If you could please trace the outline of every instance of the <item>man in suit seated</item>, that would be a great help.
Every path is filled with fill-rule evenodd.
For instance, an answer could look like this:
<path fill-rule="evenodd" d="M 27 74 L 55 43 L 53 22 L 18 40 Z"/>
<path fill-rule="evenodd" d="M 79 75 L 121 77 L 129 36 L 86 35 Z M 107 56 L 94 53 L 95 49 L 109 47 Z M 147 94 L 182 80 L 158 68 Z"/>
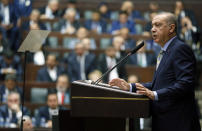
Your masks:
<path fill-rule="evenodd" d="M 59 1 L 57 0 L 49 0 L 48 3 L 49 4 L 45 7 L 40 9 L 41 15 L 41 17 L 39 18 L 44 19 L 53 19 L 58 17 L 62 17 L 62 12 L 63 11 L 59 10 Z"/>
<path fill-rule="evenodd" d="M 128 19 L 134 21 L 136 19 L 143 19 L 143 17 L 142 17 L 140 12 L 136 10 L 134 10 L 134 3 L 131 1 L 127 0 L 123 2 L 121 8 L 122 11 L 126 11 L 128 14 Z"/>
<path fill-rule="evenodd" d="M 83 39 L 88 38 L 89 31 L 84 27 L 80 27 L 77 31 L 76 34 L 76 38 L 73 38 L 69 43 L 65 43 L 63 44 L 67 44 L 67 48 L 74 49 L 74 48 L 76 44 L 81 42 Z M 94 39 L 92 38 L 90 38 L 90 49 L 96 49 L 96 44 Z"/>
<path fill-rule="evenodd" d="M 68 76 L 63 74 L 64 75 L 60 75 L 57 80 L 56 85 L 57 94 L 58 98 L 58 102 L 60 105 L 65 104 L 70 104 L 70 93 L 69 86 L 70 82 L 69 84 L 69 80 Z"/>
<path fill-rule="evenodd" d="M 151 101 L 151 105 L 152 125 L 152 130 L 155 131 L 201 131 L 201 129 L 197 112 L 194 88 L 195 90 L 196 66 L 196 61 L 194 53 L 188 45 L 181 41 L 176 37 L 177 27 L 177 21 L 175 15 L 171 13 L 165 12 L 157 15 L 153 18 L 152 23 L 152 29 L 151 29 L 153 40 L 161 46 L 161 50 L 157 59 L 156 70 L 152 82 L 144 83 L 136 83 L 128 84 L 125 80 L 117 78 L 108 83 L 112 86 L 117 86 L 124 90 L 135 92 L 139 94 L 146 95 Z"/>
<path fill-rule="evenodd" d="M 85 23 L 85 27 L 89 30 L 99 34 L 102 33 L 106 33 L 107 31 L 107 24 L 105 20 L 100 18 L 100 16 L 99 12 L 95 11 L 94 11 L 92 15 L 92 18 L 91 19 L 86 21 Z"/>
<path fill-rule="evenodd" d="M 29 20 L 23 23 L 22 24 L 21 28 L 23 29 L 21 30 L 29 30 L 27 31 L 31 30 L 35 30 L 33 29 L 37 30 L 36 29 L 40 30 L 38 29 L 45 30 L 46 30 L 46 26 L 42 23 L 39 21 L 40 16 L 40 12 L 36 9 L 32 10 L 32 11 L 29 17 Z"/>
<path fill-rule="evenodd" d="M 63 74 L 64 72 L 65 74 L 64 68 L 58 65 L 58 64 L 57 60 L 56 55 L 52 54 L 49 54 L 47 57 L 46 61 L 46 65 L 39 70 L 37 74 L 37 81 L 40 82 L 56 82 L 57 79 L 59 75 Z"/>
<path fill-rule="evenodd" d="M 116 35 L 117 34 L 121 33 L 119 31 L 119 30 L 124 27 L 128 28 L 131 35 L 132 34 L 136 34 L 135 25 L 134 21 L 129 20 L 128 17 L 128 13 L 125 11 L 120 11 L 119 15 L 119 19 L 118 21 L 114 21 L 112 22 L 111 33 Z"/>
<path fill-rule="evenodd" d="M 64 19 L 61 19 L 58 23 L 57 28 L 56 26 L 54 30 L 59 31 L 62 33 L 73 34 L 77 31 L 80 26 L 80 22 L 76 19 L 76 10 L 72 8 L 70 8 L 66 10 L 64 15 Z"/>
<path fill-rule="evenodd" d="M 71 82 L 77 80 L 84 80 L 88 79 L 88 74 L 93 71 L 96 67 L 95 55 L 91 53 L 87 53 L 84 44 L 80 42 L 81 43 L 77 43 L 75 47 L 74 52 L 73 52 L 68 56 L 66 62 L 67 60 L 68 68 L 68 75 L 70 78 L 70 80 Z"/>
<path fill-rule="evenodd" d="M 17 80 L 21 80 L 23 71 L 22 72 L 21 60 L 20 62 L 20 57 L 14 54 L 13 51 L 9 50 L 5 50 L 2 57 L 1 55 L 0 58 L 0 80 L 4 80 L 6 74 L 15 74 L 17 79 Z"/>
<path fill-rule="evenodd" d="M 22 95 L 22 89 L 17 86 L 16 81 L 16 76 L 13 74 L 7 74 L 4 81 L 4 84 L 0 86 L 0 102 L 5 103 L 7 102 L 7 98 L 9 94 L 9 93 L 14 91 L 20 93 L 18 94 Z"/>
<path fill-rule="evenodd" d="M 156 64 L 156 57 L 154 53 L 146 52 L 146 45 L 145 45 L 140 49 L 139 49 L 137 53 L 129 57 L 129 63 L 132 64 L 142 67 L 153 66 Z M 139 42 L 141 41 L 137 42 L 138 43 L 137 45 L 141 43 Z"/>
<path fill-rule="evenodd" d="M 106 72 L 107 70 L 112 68 L 120 59 L 118 58 L 116 58 L 116 49 L 113 47 L 111 46 L 106 49 L 105 54 L 101 54 L 99 57 L 98 62 L 98 67 L 97 67 L 102 73 L 102 74 Z M 123 64 L 119 66 L 110 72 L 103 80 L 104 83 L 105 81 L 105 83 L 114 78 L 118 78 L 118 77 L 122 78 L 126 78 L 126 73 L 124 64 Z"/>
<path fill-rule="evenodd" d="M 36 126 L 41 127 L 53 128 L 52 127 L 52 117 L 53 115 L 57 115 L 59 112 L 59 110 L 64 110 L 67 108 L 60 106 L 59 107 L 57 94 L 55 89 L 51 89 L 48 91 L 47 100 L 47 105 L 45 106 L 43 106 L 36 110 L 35 119 L 36 117 Z"/>
<path fill-rule="evenodd" d="M 0 119 L 4 118 L 3 119 L 4 123 L 4 127 L 17 127 L 19 119 L 20 121 L 22 114 L 22 113 L 20 105 L 20 94 L 16 92 L 10 92 L 7 99 L 7 104 L 5 105 L 0 106 Z M 30 111 L 25 107 L 23 109 L 25 117 L 26 116 L 30 116 Z"/>

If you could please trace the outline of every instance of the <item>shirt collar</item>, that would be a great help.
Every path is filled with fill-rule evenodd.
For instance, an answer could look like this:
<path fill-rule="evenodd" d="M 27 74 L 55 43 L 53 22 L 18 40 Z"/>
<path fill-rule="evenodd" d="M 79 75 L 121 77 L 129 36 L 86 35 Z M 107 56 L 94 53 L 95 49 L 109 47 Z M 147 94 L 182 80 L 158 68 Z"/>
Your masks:
<path fill-rule="evenodd" d="M 176 36 L 173 37 L 168 41 L 166 43 L 163 47 L 164 48 L 160 48 L 164 51 L 166 51 L 169 45 L 170 45 L 174 38 L 176 38 Z"/>

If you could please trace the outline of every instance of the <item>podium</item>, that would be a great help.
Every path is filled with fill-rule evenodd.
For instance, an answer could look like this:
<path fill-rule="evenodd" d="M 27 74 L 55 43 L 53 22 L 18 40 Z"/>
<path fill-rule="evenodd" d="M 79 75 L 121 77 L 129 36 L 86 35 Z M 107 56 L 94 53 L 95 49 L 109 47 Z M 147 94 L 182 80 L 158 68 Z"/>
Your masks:
<path fill-rule="evenodd" d="M 74 81 L 71 85 L 71 110 L 67 111 L 60 111 L 59 115 L 60 127 L 60 131 L 66 130 L 71 131 L 126 131 L 126 118 L 130 118 L 149 117 L 150 115 L 150 101 L 148 97 L 131 92 L 125 91 L 120 89 L 116 87 L 112 87 L 107 84 L 101 83 L 97 85 L 91 84 L 91 82 L 86 80 L 82 81 Z"/>
<path fill-rule="evenodd" d="M 90 84 L 90 82 L 84 81 L 74 81 L 71 86 L 71 108 L 72 116 L 87 117 L 116 117 L 121 118 L 132 117 L 149 117 L 150 113 L 149 112 L 150 101 L 148 97 L 131 92 L 125 91 L 120 89 L 116 87 L 112 87 L 107 84 L 102 84 L 102 83 L 98 85 Z"/>

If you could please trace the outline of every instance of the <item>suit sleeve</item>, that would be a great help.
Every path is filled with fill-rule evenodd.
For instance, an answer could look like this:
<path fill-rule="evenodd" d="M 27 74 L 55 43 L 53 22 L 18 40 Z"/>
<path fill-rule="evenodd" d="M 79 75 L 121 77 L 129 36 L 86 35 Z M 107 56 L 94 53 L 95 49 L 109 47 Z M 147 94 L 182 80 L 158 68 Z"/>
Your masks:
<path fill-rule="evenodd" d="M 151 90 L 152 86 L 152 82 L 147 82 L 149 83 L 141 83 L 142 85 L 150 90 Z M 132 85 L 132 92 L 136 92 L 136 87 L 135 83 L 130 84 Z"/>
<path fill-rule="evenodd" d="M 173 99 L 185 97 L 194 91 L 194 87 L 195 75 L 196 64 L 194 55 L 191 50 L 187 45 L 183 44 L 172 53 L 175 55 L 171 55 L 173 58 L 173 65 L 172 69 L 174 70 L 175 74 L 175 80 L 176 78 L 174 85 L 170 86 L 171 87 L 164 88 L 157 90 L 157 92 L 159 100 L 165 99 L 168 98 Z"/>

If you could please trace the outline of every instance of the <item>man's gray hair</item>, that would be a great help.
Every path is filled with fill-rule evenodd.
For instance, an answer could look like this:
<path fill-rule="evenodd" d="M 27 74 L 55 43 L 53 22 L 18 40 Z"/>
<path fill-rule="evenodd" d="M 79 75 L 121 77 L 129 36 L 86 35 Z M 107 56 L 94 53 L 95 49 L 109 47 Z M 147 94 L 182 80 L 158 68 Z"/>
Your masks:
<path fill-rule="evenodd" d="M 169 24 L 174 24 L 175 26 L 175 32 L 177 32 L 177 19 L 175 15 L 173 13 L 169 12 L 162 12 L 157 15 L 165 15 L 166 17 L 166 22 Z"/>

